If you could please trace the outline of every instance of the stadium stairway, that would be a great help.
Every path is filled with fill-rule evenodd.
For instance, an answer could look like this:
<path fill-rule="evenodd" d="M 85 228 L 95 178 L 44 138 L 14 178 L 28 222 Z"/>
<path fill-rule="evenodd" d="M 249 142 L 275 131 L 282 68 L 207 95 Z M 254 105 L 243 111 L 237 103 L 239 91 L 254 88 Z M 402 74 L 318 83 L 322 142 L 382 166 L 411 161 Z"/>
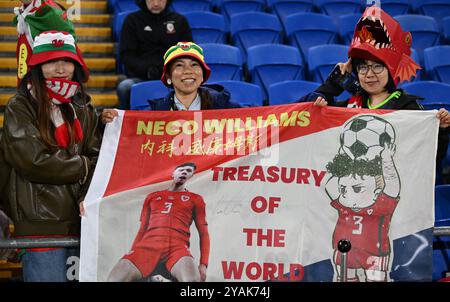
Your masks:
<path fill-rule="evenodd" d="M 94 106 L 97 108 L 117 106 L 118 102 L 115 87 L 117 86 L 118 76 L 116 72 L 115 46 L 112 40 L 112 29 L 111 24 L 112 16 L 107 13 L 107 0 L 94 0 L 92 1 L 75 1 L 80 4 L 81 12 L 79 20 L 72 18 L 77 36 L 79 46 L 83 53 L 84 58 L 91 72 L 91 76 L 87 84 L 88 92 L 92 97 Z M 13 8 L 21 5 L 20 1 L 0 0 L 0 129 L 3 124 L 3 116 L 4 108 L 9 99 L 16 92 L 16 83 L 17 65 L 15 55 L 17 36 L 17 32 L 12 22 L 14 16 L 13 12 Z M 60 0 L 57 2 L 68 8 L 73 4 L 69 4 L 64 0 Z"/>

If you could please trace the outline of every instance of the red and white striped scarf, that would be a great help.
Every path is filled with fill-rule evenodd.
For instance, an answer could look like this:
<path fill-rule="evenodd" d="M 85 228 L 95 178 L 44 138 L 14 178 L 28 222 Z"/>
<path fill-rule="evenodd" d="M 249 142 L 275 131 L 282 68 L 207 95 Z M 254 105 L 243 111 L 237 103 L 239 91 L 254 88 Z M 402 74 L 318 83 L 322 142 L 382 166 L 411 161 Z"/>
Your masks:
<path fill-rule="evenodd" d="M 73 111 L 74 119 L 72 126 L 75 142 L 81 141 L 83 137 L 83 134 L 80 122 L 77 117 L 76 112 L 72 104 L 72 98 L 77 92 L 79 87 L 79 83 L 63 79 L 51 78 L 46 79 L 46 86 L 47 92 L 52 102 L 52 105 L 50 114 L 50 118 L 55 128 L 54 137 L 59 147 L 66 148 L 69 146 L 69 134 L 67 126 L 64 120 L 59 106 L 66 102 Z M 28 88 L 32 94 L 32 85 L 28 83 Z"/>

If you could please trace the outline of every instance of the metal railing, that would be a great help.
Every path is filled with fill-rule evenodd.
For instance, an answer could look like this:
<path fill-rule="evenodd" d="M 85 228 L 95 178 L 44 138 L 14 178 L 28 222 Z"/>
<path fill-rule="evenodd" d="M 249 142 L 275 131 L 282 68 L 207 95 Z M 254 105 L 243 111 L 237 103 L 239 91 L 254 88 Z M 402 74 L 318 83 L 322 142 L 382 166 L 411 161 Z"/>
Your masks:
<path fill-rule="evenodd" d="M 4 239 L 0 239 L 0 248 L 4 249 L 27 248 L 36 248 L 71 247 L 76 247 L 80 245 L 80 239 L 71 237 L 62 237 L 60 238 L 22 238 Z M 434 227 L 433 232 L 433 236 L 450 236 L 450 226 L 445 226 L 441 227 Z"/>
<path fill-rule="evenodd" d="M 4 239 L 0 239 L 0 248 L 3 249 L 29 248 L 51 248 L 74 247 L 78 247 L 80 244 L 80 239 L 71 237 L 62 237 L 60 238 L 22 238 Z"/>
<path fill-rule="evenodd" d="M 433 235 L 436 236 L 450 236 L 450 226 L 442 226 L 440 227 L 434 227 L 433 231 Z"/>
<path fill-rule="evenodd" d="M 80 239 L 71 237 L 64 237 L 62 238 L 27 238 L 5 239 L 0 239 L 0 249 L 6 249 L 29 248 L 41 248 L 74 247 L 78 247 L 80 244 Z M 347 257 L 346 253 L 350 250 L 351 244 L 350 242 L 343 244 L 342 256 L 340 268 L 341 275 L 340 282 L 347 282 L 347 267 L 346 263 Z M 450 236 L 450 226 L 444 226 L 440 227 L 434 227 L 433 232 L 433 236 Z"/>

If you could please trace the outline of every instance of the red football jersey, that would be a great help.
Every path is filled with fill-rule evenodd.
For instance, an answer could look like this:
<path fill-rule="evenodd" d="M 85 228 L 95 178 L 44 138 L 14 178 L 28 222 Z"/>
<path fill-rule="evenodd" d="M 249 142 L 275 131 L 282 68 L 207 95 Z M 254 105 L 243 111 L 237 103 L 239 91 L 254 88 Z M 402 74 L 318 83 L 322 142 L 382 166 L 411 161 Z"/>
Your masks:
<path fill-rule="evenodd" d="M 134 241 L 133 246 L 141 240 L 151 240 L 151 237 L 158 236 L 170 237 L 183 240 L 189 245 L 190 227 L 194 220 L 199 233 L 201 256 L 200 263 L 207 265 L 209 256 L 209 236 L 206 219 L 205 204 L 202 197 L 199 195 L 188 191 L 176 192 L 165 190 L 151 193 L 147 196 L 143 206 L 140 219 L 141 223 L 140 229 Z"/>
<path fill-rule="evenodd" d="M 357 212 L 340 204 L 336 199 L 330 204 L 339 211 L 339 216 L 333 236 L 333 246 L 336 250 L 339 239 L 350 239 L 352 246 L 370 253 L 374 255 L 383 255 L 390 252 L 390 246 L 388 233 L 392 216 L 395 209 L 398 203 L 398 199 L 392 198 L 382 192 L 377 198 L 374 204 Z"/>

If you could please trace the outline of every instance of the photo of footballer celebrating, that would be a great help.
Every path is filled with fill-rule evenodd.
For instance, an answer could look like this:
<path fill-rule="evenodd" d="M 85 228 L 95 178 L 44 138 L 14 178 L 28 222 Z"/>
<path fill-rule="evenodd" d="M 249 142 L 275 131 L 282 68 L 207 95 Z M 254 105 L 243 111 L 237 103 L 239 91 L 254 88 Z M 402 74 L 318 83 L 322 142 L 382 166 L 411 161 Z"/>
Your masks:
<path fill-rule="evenodd" d="M 184 163 L 174 168 L 172 175 L 173 180 L 167 190 L 152 192 L 146 198 L 141 211 L 140 227 L 129 252 L 120 259 L 110 272 L 107 280 L 113 282 L 127 282 L 136 281 L 149 276 L 160 262 L 164 262 L 167 269 L 173 278 L 180 282 L 194 282 L 205 281 L 209 256 L 210 242 L 204 200 L 200 195 L 190 192 L 186 189 L 186 183 L 194 174 L 197 167 L 194 163 Z M 199 234 L 200 242 L 200 259 L 198 267 L 189 249 L 190 243 L 190 226 L 194 221 Z"/>

